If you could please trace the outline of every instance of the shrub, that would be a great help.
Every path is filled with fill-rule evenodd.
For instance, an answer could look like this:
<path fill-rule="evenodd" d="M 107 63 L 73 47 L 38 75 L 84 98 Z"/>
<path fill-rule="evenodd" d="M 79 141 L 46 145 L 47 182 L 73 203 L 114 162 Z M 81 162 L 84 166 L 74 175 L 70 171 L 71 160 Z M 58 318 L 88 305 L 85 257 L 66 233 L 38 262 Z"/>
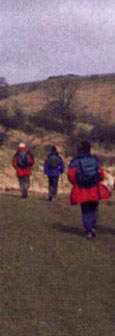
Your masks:
<path fill-rule="evenodd" d="M 5 132 L 0 132 L 0 146 L 2 146 L 6 140 L 7 138 L 7 136 Z"/>
<path fill-rule="evenodd" d="M 23 113 L 20 108 L 16 109 L 15 109 L 14 113 L 10 115 L 9 111 L 5 108 L 1 107 L 0 110 L 0 124 L 2 124 L 6 129 L 7 131 L 10 128 L 19 129 L 23 128 L 25 120 L 25 117 Z"/>
<path fill-rule="evenodd" d="M 96 142 L 105 144 L 106 147 L 111 144 L 115 144 L 115 127 L 114 123 L 113 125 L 101 124 L 97 124 L 99 125 L 96 125 L 92 133 L 91 132 L 91 136 L 92 140 Z"/>
<path fill-rule="evenodd" d="M 9 129 L 10 125 L 10 120 L 8 110 L 6 108 L 0 107 L 0 124 L 2 124 L 6 129 L 7 131 Z"/>
<path fill-rule="evenodd" d="M 23 112 L 20 108 L 18 108 L 14 110 L 14 114 L 11 116 L 10 117 L 10 127 L 15 129 L 19 129 L 23 128 L 25 121 L 25 116 Z"/>

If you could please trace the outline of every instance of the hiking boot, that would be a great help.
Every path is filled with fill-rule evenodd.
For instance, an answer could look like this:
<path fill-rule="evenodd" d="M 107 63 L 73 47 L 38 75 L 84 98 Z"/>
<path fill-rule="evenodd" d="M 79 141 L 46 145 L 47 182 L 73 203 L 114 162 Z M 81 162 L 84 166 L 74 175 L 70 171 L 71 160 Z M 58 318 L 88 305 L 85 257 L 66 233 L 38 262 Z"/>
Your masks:
<path fill-rule="evenodd" d="M 24 191 L 22 194 L 22 198 L 27 198 L 28 196 L 27 191 Z"/>
<path fill-rule="evenodd" d="M 96 237 L 97 233 L 96 234 L 96 229 L 94 227 L 91 232 L 92 232 L 92 236 L 95 237 Z"/>
<path fill-rule="evenodd" d="M 52 201 L 56 202 L 54 201 L 56 201 L 56 197 L 54 196 L 52 199 Z"/>
<path fill-rule="evenodd" d="M 93 239 L 92 238 L 92 233 L 88 233 L 87 235 L 86 233 L 86 238 L 89 240 Z"/>
<path fill-rule="evenodd" d="M 50 201 L 52 201 L 52 196 L 49 196 L 48 199 Z"/>

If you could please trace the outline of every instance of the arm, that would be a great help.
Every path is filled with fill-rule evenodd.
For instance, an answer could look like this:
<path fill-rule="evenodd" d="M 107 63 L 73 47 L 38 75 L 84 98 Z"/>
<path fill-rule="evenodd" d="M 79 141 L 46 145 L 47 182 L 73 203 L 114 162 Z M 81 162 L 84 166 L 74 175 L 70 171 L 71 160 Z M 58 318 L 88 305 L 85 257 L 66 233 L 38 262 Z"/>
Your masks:
<path fill-rule="evenodd" d="M 12 165 L 16 170 L 17 164 L 17 154 L 15 154 L 12 160 Z"/>
<path fill-rule="evenodd" d="M 70 168 L 69 167 L 68 172 L 67 176 L 68 174 L 68 179 L 70 183 L 74 185 L 76 182 L 76 176 L 75 178 L 77 171 L 77 169 L 75 168 Z"/>
<path fill-rule="evenodd" d="M 29 164 L 31 168 L 35 163 L 35 160 L 33 154 L 29 152 Z"/>
<path fill-rule="evenodd" d="M 65 168 L 64 163 L 61 157 L 60 158 L 60 173 L 63 174 Z"/>
<path fill-rule="evenodd" d="M 76 174 L 78 170 L 78 168 L 79 166 L 77 157 L 73 157 L 73 158 L 70 162 L 67 175 L 68 175 L 68 179 L 70 183 L 74 185 L 76 182 Z"/>
<path fill-rule="evenodd" d="M 106 174 L 103 168 L 101 166 L 100 168 L 100 175 L 101 181 L 103 181 L 106 175 Z"/>

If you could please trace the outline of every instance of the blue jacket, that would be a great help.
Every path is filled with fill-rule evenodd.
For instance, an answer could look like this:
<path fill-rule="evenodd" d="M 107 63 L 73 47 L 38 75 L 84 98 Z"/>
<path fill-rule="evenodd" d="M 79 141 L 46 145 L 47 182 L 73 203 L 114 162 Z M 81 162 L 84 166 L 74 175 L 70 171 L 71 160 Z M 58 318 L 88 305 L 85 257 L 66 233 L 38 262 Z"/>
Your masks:
<path fill-rule="evenodd" d="M 59 159 L 59 164 L 58 168 L 52 169 L 53 168 L 49 167 L 47 161 L 48 163 L 48 158 L 53 154 L 55 153 L 50 153 L 47 157 L 47 158 L 44 164 L 44 174 L 48 175 L 50 177 L 59 177 L 59 175 L 63 173 L 65 168 L 64 165 L 63 161 L 61 157 L 61 155 L 60 157 L 58 153 L 56 150 L 55 154 Z"/>

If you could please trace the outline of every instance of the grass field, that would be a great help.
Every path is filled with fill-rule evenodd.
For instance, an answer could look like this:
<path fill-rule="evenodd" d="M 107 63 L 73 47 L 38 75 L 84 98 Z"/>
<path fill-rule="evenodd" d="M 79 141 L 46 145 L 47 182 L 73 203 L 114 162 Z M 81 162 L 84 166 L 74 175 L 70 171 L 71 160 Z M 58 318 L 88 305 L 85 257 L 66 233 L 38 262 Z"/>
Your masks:
<path fill-rule="evenodd" d="M 63 198 L 60 196 L 56 202 L 49 203 L 44 196 L 39 196 L 32 195 L 27 199 L 21 199 L 18 195 L 2 194 L 0 197 L 1 210 L 0 211 L 0 318 L 0 336 L 111 336 L 115 336 L 115 209 L 115 204 L 114 197 L 107 202 L 100 203 L 98 234 L 97 238 L 92 241 L 86 241 L 82 227 L 79 207 L 70 207 L 67 197 Z"/>

